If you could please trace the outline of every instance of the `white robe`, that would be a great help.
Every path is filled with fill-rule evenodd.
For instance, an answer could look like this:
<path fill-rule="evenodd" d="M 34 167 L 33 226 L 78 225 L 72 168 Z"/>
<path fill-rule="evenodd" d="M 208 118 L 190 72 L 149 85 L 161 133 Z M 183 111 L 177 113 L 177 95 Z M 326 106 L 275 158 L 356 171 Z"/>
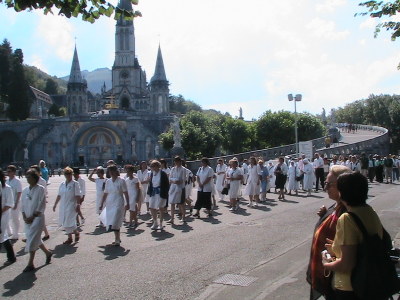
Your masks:
<path fill-rule="evenodd" d="M 300 182 L 296 181 L 296 176 L 299 176 L 300 174 L 300 170 L 295 166 L 290 166 L 288 170 L 288 190 L 298 190 L 299 188 L 299 183 Z"/>
<path fill-rule="evenodd" d="M 311 190 L 313 187 L 313 182 L 314 176 L 313 167 L 310 162 L 306 164 L 304 164 L 303 173 L 304 171 L 303 188 L 303 189 L 307 190 Z"/>
<path fill-rule="evenodd" d="M 224 164 L 220 165 L 219 163 L 216 168 L 216 190 L 221 193 L 224 187 L 224 182 L 225 174 L 227 171 L 227 166 Z M 223 172 L 223 174 L 219 174 L 217 173 Z"/>
<path fill-rule="evenodd" d="M 269 177 L 270 179 L 268 185 L 268 189 L 273 188 L 275 188 L 275 184 L 276 176 L 274 174 L 275 167 L 274 165 L 270 165 L 268 164 L 267 168 L 269 173 Z"/>
<path fill-rule="evenodd" d="M 143 181 L 145 181 L 149 179 L 151 173 L 147 170 L 143 171 L 139 170 L 137 172 L 137 176 L 139 181 L 141 184 L 141 190 L 140 201 L 143 202 L 149 202 L 149 197 L 147 194 L 148 187 L 148 183 L 143 183 Z"/>
<path fill-rule="evenodd" d="M 75 180 L 71 180 L 67 185 L 66 181 L 62 182 L 59 188 L 58 195 L 60 197 L 59 218 L 58 222 L 60 227 L 61 225 L 65 230 L 68 235 L 78 228 L 76 222 L 77 210 L 76 212 L 77 205 L 76 196 L 81 196 L 81 191 L 79 183 Z"/>
<path fill-rule="evenodd" d="M 250 165 L 248 168 L 249 172 L 248 174 L 247 183 L 244 191 L 244 195 L 259 195 L 260 193 L 260 189 L 261 183 L 259 177 L 259 173 L 260 169 L 258 165 Z"/>
<path fill-rule="evenodd" d="M 46 195 L 45 188 L 40 185 L 35 185 L 31 190 L 30 187 L 26 187 L 23 191 L 21 198 L 21 212 L 25 214 L 27 218 L 31 217 L 35 212 L 40 212 L 40 215 L 34 218 L 31 224 L 25 224 L 26 244 L 25 251 L 27 252 L 36 251 L 42 243 L 41 234 L 45 225 L 44 215 L 46 204 Z"/>
<path fill-rule="evenodd" d="M 229 185 L 230 185 L 228 193 L 229 197 L 229 199 L 235 199 L 239 197 L 240 195 L 241 180 L 229 180 Z M 243 172 L 241 168 L 238 168 L 234 169 L 232 168 L 227 171 L 227 175 L 231 178 L 239 178 L 240 175 L 243 175 Z"/>
<path fill-rule="evenodd" d="M 2 198 L 2 205 L 0 209 L 2 209 L 7 206 L 10 207 L 9 209 L 2 214 L 1 219 L 1 224 L 0 243 L 2 243 L 9 239 L 8 231 L 8 227 L 9 223 L 10 213 L 14 205 L 14 197 L 12 189 L 9 185 L 6 184 L 3 188 L 0 183 L 0 194 Z"/>
<path fill-rule="evenodd" d="M 9 237 L 10 235 L 12 239 L 18 239 L 18 233 L 20 225 L 20 214 L 21 202 L 20 200 L 15 210 L 14 207 L 11 208 L 9 214 L 9 222 L 8 231 Z M 22 185 L 20 180 L 16 177 L 14 177 L 11 181 L 9 178 L 6 182 L 11 188 L 12 189 L 14 202 L 14 204 L 17 199 L 18 195 L 18 193 L 22 193 Z"/>
<path fill-rule="evenodd" d="M 122 225 L 123 220 L 125 211 L 124 207 L 125 203 L 124 196 L 123 192 L 127 192 L 126 182 L 118 176 L 114 182 L 111 178 L 106 181 L 104 193 L 108 194 L 106 201 L 106 217 L 105 224 L 108 229 L 110 225 L 112 229 L 118 230 Z"/>
<path fill-rule="evenodd" d="M 179 184 L 171 183 L 170 185 L 168 202 L 170 203 L 168 204 L 177 204 L 181 203 L 182 191 L 182 190 L 185 186 L 186 172 L 187 169 L 183 167 L 173 167 L 170 172 L 170 177 L 169 175 L 170 180 L 177 181 L 181 181 L 181 183 Z"/>
<path fill-rule="evenodd" d="M 139 181 L 137 177 L 136 176 L 131 179 L 128 177 L 125 179 L 127 190 L 129 197 L 129 210 L 132 211 L 136 211 L 137 198 L 139 193 L 140 193 L 138 186 Z"/>
<path fill-rule="evenodd" d="M 101 179 L 102 178 L 97 178 L 95 179 L 96 189 L 96 213 L 99 214 L 101 213 L 100 207 L 102 200 L 104 192 L 105 184 L 106 180 L 105 178 Z"/>

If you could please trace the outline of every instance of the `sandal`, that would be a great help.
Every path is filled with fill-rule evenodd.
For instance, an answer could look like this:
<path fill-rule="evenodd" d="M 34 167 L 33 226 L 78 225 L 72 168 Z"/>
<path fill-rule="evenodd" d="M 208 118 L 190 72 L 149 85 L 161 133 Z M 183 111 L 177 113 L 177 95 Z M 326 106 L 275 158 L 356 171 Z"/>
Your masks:
<path fill-rule="evenodd" d="M 73 243 L 73 240 L 72 239 L 68 239 L 62 243 L 65 245 L 68 245 Z"/>
<path fill-rule="evenodd" d="M 79 233 L 75 233 L 75 242 L 78 242 L 80 238 L 80 233 L 78 232 Z"/>
<path fill-rule="evenodd" d="M 200 218 L 200 215 L 198 213 L 196 213 L 192 215 L 194 216 L 192 217 Z"/>
<path fill-rule="evenodd" d="M 121 242 L 122 241 L 118 241 L 116 242 L 112 242 L 112 245 L 115 246 L 120 246 Z"/>
<path fill-rule="evenodd" d="M 47 235 L 43 237 L 42 240 L 45 241 L 49 239 L 50 237 L 51 236 Z"/>

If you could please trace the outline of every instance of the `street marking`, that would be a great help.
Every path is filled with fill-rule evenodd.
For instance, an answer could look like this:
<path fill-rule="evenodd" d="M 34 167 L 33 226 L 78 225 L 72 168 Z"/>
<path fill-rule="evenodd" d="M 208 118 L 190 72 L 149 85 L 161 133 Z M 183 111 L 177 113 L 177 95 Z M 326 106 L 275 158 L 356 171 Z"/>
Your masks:
<path fill-rule="evenodd" d="M 215 283 L 227 285 L 242 286 L 248 286 L 252 283 L 258 279 L 255 277 L 246 276 L 233 274 L 226 274 L 212 282 Z"/>

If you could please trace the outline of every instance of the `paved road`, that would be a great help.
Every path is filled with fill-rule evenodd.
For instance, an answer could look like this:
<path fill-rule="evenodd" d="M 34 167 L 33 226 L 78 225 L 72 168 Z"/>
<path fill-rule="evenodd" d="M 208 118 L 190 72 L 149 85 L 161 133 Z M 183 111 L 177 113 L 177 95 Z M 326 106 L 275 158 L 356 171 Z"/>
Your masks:
<path fill-rule="evenodd" d="M 51 265 L 44 265 L 44 254 L 38 251 L 36 261 L 37 272 L 29 274 L 21 273 L 28 259 L 23 250 L 24 244 L 19 240 L 14 246 L 19 258 L 16 263 L 0 270 L 1 296 L 19 299 L 307 299 L 308 287 L 304 279 L 311 235 L 316 220 L 315 211 L 323 204 L 327 205 L 331 202 L 323 192 L 307 198 L 302 194 L 298 197 L 291 196 L 284 202 L 273 201 L 256 209 L 249 209 L 244 204 L 238 214 L 229 213 L 226 203 L 220 202 L 214 218 L 191 219 L 186 226 L 167 226 L 163 232 L 152 232 L 146 222 L 149 216 L 143 216 L 141 225 L 135 230 L 122 229 L 122 248 L 109 245 L 113 240 L 112 234 L 95 228 L 97 221 L 94 211 L 94 184 L 87 182 L 88 197 L 83 206 L 83 211 L 87 219 L 80 242 L 74 245 L 61 245 L 65 238 L 64 232 L 57 228 L 57 216 L 49 210 L 53 205 L 57 189 L 63 177 L 52 177 L 49 187 L 49 201 L 46 215 L 51 235 L 46 245 L 56 253 Z M 373 183 L 371 187 L 371 203 L 381 215 L 391 234 L 396 233 L 400 227 L 398 192 L 399 184 L 389 185 Z M 212 283 L 224 274 L 240 274 L 258 278 L 249 287 L 235 287 Z M 269 194 L 269 198 L 277 199 L 277 194 Z"/>

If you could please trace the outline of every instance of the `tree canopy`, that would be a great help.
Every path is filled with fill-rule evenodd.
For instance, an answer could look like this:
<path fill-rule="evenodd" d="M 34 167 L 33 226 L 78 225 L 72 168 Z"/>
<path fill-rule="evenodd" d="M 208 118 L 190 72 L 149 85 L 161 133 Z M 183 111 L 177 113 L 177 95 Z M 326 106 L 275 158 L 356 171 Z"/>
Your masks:
<path fill-rule="evenodd" d="M 332 112 L 336 121 L 340 123 L 345 123 L 366 124 L 380 126 L 387 128 L 391 137 L 393 142 L 392 146 L 394 151 L 400 147 L 400 95 L 385 95 L 371 95 L 366 99 L 358 100 L 348 104 L 342 108 L 338 108 Z"/>
<path fill-rule="evenodd" d="M 26 10 L 43 10 L 44 14 L 53 13 L 56 11 L 58 15 L 65 16 L 68 18 L 81 16 L 83 20 L 93 23 L 102 16 L 110 17 L 115 12 L 114 18 L 117 19 L 122 16 L 127 19 L 133 19 L 134 17 L 141 16 L 140 12 L 134 10 L 130 11 L 122 9 L 104 0 L 67 0 L 69 1 L 60 0 L 0 0 L 0 3 L 4 2 L 6 6 L 13 9 L 18 12 Z M 128 0 L 134 5 L 138 5 L 138 0 Z"/>

